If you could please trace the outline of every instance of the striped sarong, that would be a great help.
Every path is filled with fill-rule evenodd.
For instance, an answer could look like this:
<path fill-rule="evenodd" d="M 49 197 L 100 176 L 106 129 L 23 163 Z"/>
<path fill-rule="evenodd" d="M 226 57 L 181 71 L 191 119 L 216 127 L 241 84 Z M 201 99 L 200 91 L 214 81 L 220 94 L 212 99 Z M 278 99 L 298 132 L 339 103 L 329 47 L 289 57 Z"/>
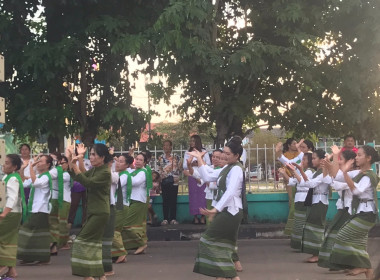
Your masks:
<path fill-rule="evenodd" d="M 72 274 L 84 277 L 99 277 L 104 275 L 104 272 L 102 260 L 102 240 L 105 228 L 109 218 L 109 214 L 94 214 L 88 216 L 86 221 L 77 237 L 74 241 L 72 249 L 71 260 Z"/>
<path fill-rule="evenodd" d="M 115 228 L 114 235 L 112 243 L 112 248 L 111 250 L 112 258 L 116 258 L 128 254 L 124 247 L 124 246 L 121 233 L 123 228 L 123 226 L 125 223 L 125 219 L 127 216 L 129 206 L 123 206 L 123 210 L 116 210 L 115 217 Z"/>
<path fill-rule="evenodd" d="M 52 199 L 50 200 L 51 206 L 51 211 L 49 217 L 50 230 L 52 241 L 53 242 L 58 243 L 59 233 L 59 227 L 58 208 L 58 199 Z"/>
<path fill-rule="evenodd" d="M 201 237 L 193 271 L 205 275 L 215 277 L 232 278 L 237 276 L 234 264 L 237 257 L 237 250 L 236 246 L 239 227 L 243 217 L 243 211 L 241 210 L 234 216 L 226 211 L 221 212 L 216 215 L 211 223 Z"/>
<path fill-rule="evenodd" d="M 289 198 L 289 212 L 286 225 L 285 224 L 284 235 L 286 235 L 291 236 L 293 228 L 294 228 L 294 219 L 295 207 L 294 200 L 296 189 L 295 185 L 291 187 L 292 192 L 292 196 L 293 197 Z"/>
<path fill-rule="evenodd" d="M 343 225 L 350 219 L 350 215 L 346 209 L 339 209 L 334 218 L 329 225 L 324 235 L 324 240 L 320 249 L 319 253 L 318 266 L 322 267 L 335 269 L 339 269 L 330 263 L 330 257 L 331 251 L 336 239 L 338 232 Z"/>
<path fill-rule="evenodd" d="M 320 202 L 316 204 L 312 204 L 312 206 L 307 209 L 306 223 L 304 228 L 302 242 L 302 246 L 301 250 L 302 252 L 311 254 L 315 256 L 319 256 L 319 250 L 322 244 L 324 235 L 325 227 L 325 219 L 328 207 L 328 206 Z"/>
<path fill-rule="evenodd" d="M 17 248 L 19 227 L 21 222 L 22 214 L 20 213 L 16 213 L 10 212 L 4 219 L 0 220 L 0 267 L 2 266 L 11 267 L 15 267 L 16 265 Z"/>
<path fill-rule="evenodd" d="M 70 210 L 71 203 L 64 201 L 63 201 L 61 210 L 60 208 L 59 211 L 59 225 L 58 248 L 60 248 L 66 245 L 69 239 L 69 230 L 70 232 L 68 225 L 68 218 Z"/>
<path fill-rule="evenodd" d="M 51 202 L 52 208 L 49 217 L 50 228 L 50 232 L 52 237 L 52 242 L 55 242 L 59 248 L 63 247 L 68 242 L 69 238 L 68 217 L 71 204 L 65 201 L 62 202 L 62 207 L 63 208 L 59 209 L 58 199 L 52 199 Z"/>
<path fill-rule="evenodd" d="M 371 228 L 375 225 L 376 219 L 376 214 L 369 212 L 362 212 L 352 216 L 349 220 L 339 231 L 331 252 L 330 261 L 334 266 L 342 268 L 371 268 L 371 264 L 367 250 L 368 234 Z"/>
<path fill-rule="evenodd" d="M 112 265 L 112 258 L 111 254 L 112 242 L 114 236 L 115 220 L 115 208 L 112 204 L 110 207 L 110 214 L 108 222 L 104 231 L 102 246 L 102 256 L 103 266 L 104 272 L 109 272 L 113 270 Z"/>
<path fill-rule="evenodd" d="M 40 212 L 37 213 L 31 213 L 28 218 L 26 222 L 19 230 L 19 238 L 17 254 L 17 258 L 25 262 L 33 262 L 37 261 L 42 262 L 50 262 L 50 251 L 51 235 L 49 229 L 49 214 Z"/>
<path fill-rule="evenodd" d="M 122 238 L 125 250 L 135 249 L 145 245 L 147 243 L 146 232 L 144 229 L 144 222 L 146 225 L 147 211 L 147 203 L 143 203 L 138 201 L 131 200 L 131 203 L 129 207 L 123 228 L 122 233 Z"/>
<path fill-rule="evenodd" d="M 302 245 L 302 238 L 305 225 L 306 221 L 307 206 L 304 205 L 304 202 L 296 202 L 294 208 L 295 208 L 294 213 L 294 218 L 293 231 L 292 229 L 290 244 L 291 248 L 296 249 L 301 249 Z"/>

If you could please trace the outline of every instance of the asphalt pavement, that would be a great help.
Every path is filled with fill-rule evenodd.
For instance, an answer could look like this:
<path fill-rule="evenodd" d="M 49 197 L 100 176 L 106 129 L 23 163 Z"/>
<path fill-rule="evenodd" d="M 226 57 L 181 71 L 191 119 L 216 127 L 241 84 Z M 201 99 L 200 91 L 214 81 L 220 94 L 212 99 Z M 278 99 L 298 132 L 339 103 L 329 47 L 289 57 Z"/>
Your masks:
<path fill-rule="evenodd" d="M 320 268 L 315 264 L 309 264 L 304 262 L 309 255 L 296 252 L 289 247 L 289 239 L 244 239 L 238 241 L 240 259 L 244 270 L 238 274 L 242 280 L 254 279 L 261 280 L 302 280 L 337 279 L 365 279 L 364 274 L 356 277 L 348 276 L 341 272 L 330 272 L 326 269 Z M 135 256 L 132 251 L 127 257 L 127 263 L 114 265 L 115 275 L 107 278 L 111 280 L 163 280 L 176 279 L 191 280 L 216 279 L 211 277 L 200 275 L 192 272 L 198 244 L 197 240 L 189 241 L 152 241 L 148 243 L 148 248 L 145 254 Z M 17 266 L 18 280 L 57 279 L 82 279 L 71 275 L 70 258 L 70 251 L 60 251 L 58 255 L 53 257 L 50 265 L 38 266 Z M 380 260 L 380 238 L 375 237 L 369 239 L 369 251 L 373 265 L 377 266 Z"/>

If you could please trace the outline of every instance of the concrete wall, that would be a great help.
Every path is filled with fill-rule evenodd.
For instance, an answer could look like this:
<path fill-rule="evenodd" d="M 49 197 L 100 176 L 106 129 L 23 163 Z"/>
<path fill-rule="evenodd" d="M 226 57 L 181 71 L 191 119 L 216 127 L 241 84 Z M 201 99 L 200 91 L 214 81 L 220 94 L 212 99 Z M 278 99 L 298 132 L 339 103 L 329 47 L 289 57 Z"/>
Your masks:
<path fill-rule="evenodd" d="M 288 197 L 287 193 L 259 193 L 255 194 L 248 194 L 247 196 L 249 216 L 249 221 L 255 223 L 277 223 L 286 222 L 289 210 L 288 205 Z M 181 223 L 191 223 L 193 217 L 189 214 L 188 199 L 188 195 L 179 195 L 177 202 L 177 220 Z M 326 219 L 331 220 L 336 212 L 336 206 L 335 206 L 338 196 L 336 192 L 334 192 L 329 202 L 329 206 Z M 161 221 L 163 219 L 162 208 L 162 197 L 160 196 L 155 198 L 153 205 L 154 210 Z M 79 225 L 81 220 L 81 208 L 79 208 L 74 224 Z M 378 201 L 380 196 L 378 191 Z"/>

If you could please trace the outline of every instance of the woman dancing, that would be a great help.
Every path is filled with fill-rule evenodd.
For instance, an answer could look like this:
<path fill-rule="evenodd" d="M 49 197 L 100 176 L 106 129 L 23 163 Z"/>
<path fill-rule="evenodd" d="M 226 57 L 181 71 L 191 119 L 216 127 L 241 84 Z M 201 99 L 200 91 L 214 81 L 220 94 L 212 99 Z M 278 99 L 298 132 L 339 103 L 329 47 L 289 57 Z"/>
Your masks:
<path fill-rule="evenodd" d="M 241 279 L 237 275 L 234 264 L 233 255 L 236 251 L 236 246 L 239 227 L 243 217 L 243 208 L 242 195 L 245 190 L 243 176 L 243 168 L 239 160 L 243 150 L 240 137 L 234 137 L 228 142 L 224 148 L 224 153 L 227 160 L 227 164 L 224 168 L 215 170 L 211 173 L 207 169 L 202 158 L 203 154 L 199 151 L 192 151 L 189 154 L 197 158 L 200 174 L 203 180 L 207 182 L 217 181 L 218 185 L 217 202 L 215 206 L 211 210 L 201 209 L 201 214 L 209 216 L 211 223 L 201 237 L 197 256 L 194 267 L 194 272 L 210 276 L 216 277 L 216 279 L 224 279 L 231 278 L 235 280 Z"/>

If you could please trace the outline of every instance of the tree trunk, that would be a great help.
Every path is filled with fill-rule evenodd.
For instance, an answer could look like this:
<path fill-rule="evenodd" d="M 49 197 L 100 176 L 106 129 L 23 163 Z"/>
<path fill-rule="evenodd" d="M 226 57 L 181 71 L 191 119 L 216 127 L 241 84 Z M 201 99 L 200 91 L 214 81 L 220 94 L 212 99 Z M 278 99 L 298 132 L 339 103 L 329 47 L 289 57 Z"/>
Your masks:
<path fill-rule="evenodd" d="M 50 135 L 48 138 L 48 145 L 49 153 L 58 151 L 56 152 L 63 153 L 64 151 L 64 138 L 59 137 Z"/>
<path fill-rule="evenodd" d="M 215 146 L 218 148 L 223 147 L 228 136 L 229 127 L 226 121 L 223 117 L 221 112 L 218 112 L 216 118 L 216 131 L 217 133 L 215 141 Z"/>

